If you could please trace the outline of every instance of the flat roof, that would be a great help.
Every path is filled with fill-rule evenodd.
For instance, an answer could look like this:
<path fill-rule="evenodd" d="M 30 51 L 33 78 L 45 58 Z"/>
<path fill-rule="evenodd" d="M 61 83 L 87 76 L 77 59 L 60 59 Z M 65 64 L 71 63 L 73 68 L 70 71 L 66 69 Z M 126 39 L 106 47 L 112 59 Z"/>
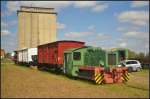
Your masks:
<path fill-rule="evenodd" d="M 53 8 L 41 7 L 37 7 L 29 6 L 21 6 L 21 8 L 33 8 L 46 9 L 55 9 Z"/>
<path fill-rule="evenodd" d="M 25 11 L 17 10 L 17 16 L 19 12 L 23 12 L 32 13 L 38 13 L 51 14 L 56 14 L 57 16 L 57 13 L 55 12 L 44 12 L 36 11 L 38 12 L 30 11 Z"/>
<path fill-rule="evenodd" d="M 19 10 L 17 10 L 17 16 L 19 12 L 23 12 L 32 13 L 38 13 L 51 14 L 56 14 L 57 16 L 57 13 L 56 12 L 46 11 L 47 12 L 43 11 L 45 12 L 41 11 L 31 11 L 29 10 L 30 11 L 22 10 L 22 8 L 28 8 L 30 9 L 31 8 L 35 8 L 36 10 L 36 8 L 40 10 L 44 9 L 42 10 L 46 9 L 44 10 L 48 9 L 46 10 L 53 10 L 54 8 L 40 7 L 26 6 L 20 6 L 21 9 Z"/>

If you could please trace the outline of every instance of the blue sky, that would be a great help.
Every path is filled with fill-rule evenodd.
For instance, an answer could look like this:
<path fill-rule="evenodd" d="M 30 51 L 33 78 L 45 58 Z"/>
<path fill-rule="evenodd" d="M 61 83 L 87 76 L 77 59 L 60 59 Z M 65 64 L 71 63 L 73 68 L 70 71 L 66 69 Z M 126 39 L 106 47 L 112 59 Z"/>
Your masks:
<path fill-rule="evenodd" d="M 57 40 L 78 40 L 86 42 L 86 45 L 97 46 L 104 48 L 104 49 L 117 48 L 121 47 L 122 48 L 128 48 L 134 51 L 139 52 L 144 52 L 144 53 L 149 51 L 149 15 L 148 2 L 146 1 L 2 1 L 1 4 L 1 47 L 10 52 L 16 49 L 17 47 L 17 17 L 16 12 L 19 8 L 21 5 L 30 6 L 32 3 L 32 6 L 49 7 L 54 7 L 57 13 L 58 13 L 57 18 Z"/>

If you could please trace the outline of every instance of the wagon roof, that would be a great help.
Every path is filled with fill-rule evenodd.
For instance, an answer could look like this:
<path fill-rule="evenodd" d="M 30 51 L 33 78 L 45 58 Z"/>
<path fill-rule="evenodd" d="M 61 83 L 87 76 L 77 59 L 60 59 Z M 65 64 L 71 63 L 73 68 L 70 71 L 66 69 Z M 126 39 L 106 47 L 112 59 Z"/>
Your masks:
<path fill-rule="evenodd" d="M 54 44 L 62 42 L 73 42 L 85 44 L 85 42 L 78 41 L 70 40 L 60 40 L 62 41 L 57 41 L 45 44 L 39 45 L 40 46 L 45 45 Z"/>

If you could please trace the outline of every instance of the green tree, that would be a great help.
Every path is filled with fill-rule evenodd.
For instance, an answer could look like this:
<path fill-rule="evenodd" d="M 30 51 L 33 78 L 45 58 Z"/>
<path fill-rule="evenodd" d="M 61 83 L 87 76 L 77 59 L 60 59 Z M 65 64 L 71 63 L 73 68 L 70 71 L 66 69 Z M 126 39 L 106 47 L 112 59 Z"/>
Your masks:
<path fill-rule="evenodd" d="M 143 52 L 137 53 L 129 49 L 128 50 L 128 59 L 131 59 L 138 60 L 143 64 L 149 64 L 149 52 L 145 54 Z"/>
<path fill-rule="evenodd" d="M 149 51 L 145 56 L 144 61 L 145 63 L 149 63 Z"/>
<path fill-rule="evenodd" d="M 144 63 L 144 59 L 145 57 L 144 53 L 140 52 L 137 57 L 138 60 L 142 63 Z"/>
<path fill-rule="evenodd" d="M 11 57 L 11 53 L 6 53 L 5 58 L 10 58 Z"/>
<path fill-rule="evenodd" d="M 128 51 L 128 59 L 136 59 L 137 57 L 137 53 L 133 51 L 129 50 Z"/>

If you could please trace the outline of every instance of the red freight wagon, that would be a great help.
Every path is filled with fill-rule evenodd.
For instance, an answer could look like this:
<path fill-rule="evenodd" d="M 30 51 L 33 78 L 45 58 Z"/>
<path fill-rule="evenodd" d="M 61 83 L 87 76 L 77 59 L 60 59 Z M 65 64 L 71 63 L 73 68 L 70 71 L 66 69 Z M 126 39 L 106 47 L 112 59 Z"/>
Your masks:
<path fill-rule="evenodd" d="M 68 41 L 64 40 L 62 41 L 58 41 L 42 45 L 39 45 L 38 48 L 38 62 L 40 67 L 44 67 L 42 66 L 46 67 L 45 66 L 49 68 L 50 67 L 55 67 L 55 69 L 61 68 L 63 64 L 63 55 L 65 50 L 72 48 L 78 48 L 83 47 L 85 43 L 84 42 L 76 41 Z"/>

